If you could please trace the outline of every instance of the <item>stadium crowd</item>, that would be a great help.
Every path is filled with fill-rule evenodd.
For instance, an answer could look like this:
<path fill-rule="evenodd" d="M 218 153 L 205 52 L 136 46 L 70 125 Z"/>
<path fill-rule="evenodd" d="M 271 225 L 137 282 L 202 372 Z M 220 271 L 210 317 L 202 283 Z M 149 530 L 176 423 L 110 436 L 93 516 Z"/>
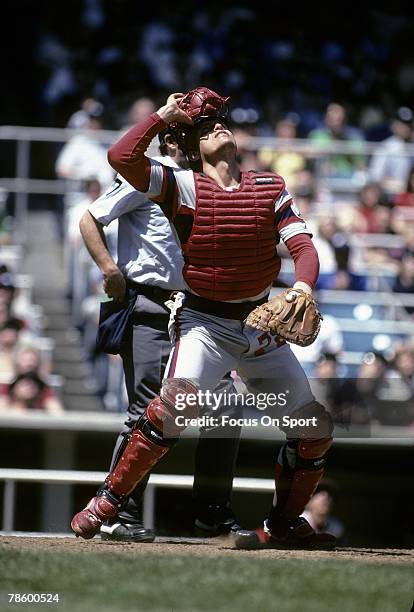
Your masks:
<path fill-rule="evenodd" d="M 288 10 L 280 16 L 277 31 L 244 3 L 218 11 L 215 3 L 195 9 L 190 2 L 182 2 L 178 13 L 155 18 L 149 10 L 131 1 L 78 0 L 62 20 L 62 7 L 49 7 L 42 26 L 33 34 L 36 52 L 32 61 L 40 73 L 37 84 L 37 112 L 27 119 L 31 123 L 74 128 L 77 132 L 59 152 L 54 162 L 55 177 L 74 181 L 76 188 L 66 196 L 62 226 L 73 325 L 81 332 L 86 353 L 93 366 L 98 391 L 108 410 L 123 411 L 126 400 L 120 359 L 95 352 L 95 337 L 102 290 L 101 278 L 84 247 L 78 229 L 79 219 L 90 203 L 110 184 L 114 176 L 106 161 L 106 147 L 96 138 L 101 128 L 123 131 L 155 110 L 169 90 L 186 90 L 201 83 L 232 96 L 230 121 L 238 143 L 239 160 L 243 169 L 274 170 L 283 176 L 301 212 L 312 229 L 322 266 L 317 291 L 378 291 L 392 294 L 400 306 L 392 316 L 399 321 L 412 321 L 414 306 L 401 299 L 414 293 L 414 155 L 412 147 L 414 130 L 413 114 L 414 66 L 409 57 L 402 63 L 398 52 L 412 34 L 412 22 L 379 11 L 365 13 L 350 32 L 340 35 L 341 10 L 316 16 L 311 12 L 305 38 L 303 25 L 297 25 Z M 373 407 L 373 397 L 383 399 L 398 379 L 400 392 L 411 400 L 414 394 L 414 336 L 391 338 L 388 343 L 367 346 L 347 370 L 345 354 L 350 352 L 345 335 L 331 327 L 312 355 L 307 369 L 330 399 L 340 392 L 348 411 L 352 406 L 357 422 L 401 423 Z M 15 295 L 0 278 L 0 359 L 7 377 L 0 401 L 22 406 L 20 376 L 33 393 L 27 404 L 31 409 L 59 403 L 47 383 L 51 365 L 46 367 L 32 338 L 28 355 L 21 351 L 23 334 L 39 335 L 30 322 L 19 318 L 15 310 Z M 0 207 L 0 237 L 6 245 L 10 236 L 7 217 Z M 284 248 L 281 280 L 289 284 L 291 269 Z M 112 223 L 107 235 L 112 252 L 116 252 L 117 227 Z M 407 410 L 401 424 L 414 426 L 414 412 Z M 324 326 L 335 326 L 335 317 L 325 316 Z M 376 150 L 367 153 L 366 143 L 377 142 Z M 12 273 L 5 265 L 1 278 L 9 278 Z M 331 26 L 332 37 L 320 34 Z"/>
<path fill-rule="evenodd" d="M 330 130 L 345 130 L 345 109 L 339 104 L 329 103 L 321 128 L 308 135 L 314 147 L 307 153 L 295 147 L 295 122 L 291 115 L 278 121 L 275 130 L 279 143 L 288 137 L 292 149 L 264 146 L 254 149 L 252 135 L 239 126 L 235 128 L 242 166 L 274 170 L 287 177 L 287 183 L 302 213 L 311 227 L 320 258 L 321 270 L 317 291 L 329 290 L 354 291 L 356 307 L 363 291 L 391 292 L 410 295 L 414 289 L 414 216 L 411 201 L 413 168 L 406 163 L 406 175 L 396 178 L 383 172 L 383 181 L 373 181 L 372 176 L 383 157 L 388 160 L 382 149 L 388 147 L 388 140 L 380 144 L 373 155 L 362 155 L 360 151 L 346 158 L 340 153 L 317 157 L 317 140 Z M 406 355 L 414 361 L 410 337 L 405 340 L 392 338 L 381 353 L 368 343 L 359 354 L 360 367 L 344 369 L 340 364 L 341 356 L 347 349 L 347 340 L 331 315 L 325 315 L 321 336 L 311 351 L 296 350 L 297 356 L 307 363 L 307 372 L 319 381 L 319 390 L 328 377 L 330 381 L 324 392 L 327 400 L 336 398 L 339 422 L 352 408 L 352 423 L 409 424 L 414 421 L 414 415 L 405 405 L 402 412 L 386 414 L 383 408 L 384 389 L 397 389 L 395 381 L 399 380 L 406 393 L 414 394 L 414 368 L 410 373 Z M 71 171 L 73 179 L 84 179 L 85 193 L 71 193 L 68 197 L 65 222 L 73 322 L 82 333 L 87 353 L 93 365 L 98 389 L 108 409 L 122 411 L 126 399 L 123 389 L 121 364 L 117 357 L 96 353 L 95 339 L 100 303 L 103 296 L 101 279 L 82 242 L 78 227 L 79 218 L 92 201 L 108 185 L 110 176 L 102 183 L 92 169 L 80 176 L 75 162 Z M 80 122 L 79 129 L 85 134 L 95 129 L 98 116 L 103 110 L 99 101 L 88 100 L 89 110 L 82 108 L 69 118 L 69 124 Z M 413 137 L 413 116 L 409 108 L 400 107 L 390 123 L 391 139 L 395 139 L 399 133 L 404 133 L 404 143 Z M 128 124 L 138 120 L 155 110 L 155 102 L 145 97 L 136 100 L 130 108 Z M 326 177 L 346 176 L 351 181 L 357 174 L 362 185 L 360 189 L 348 191 L 334 182 L 325 182 Z M 72 147 L 76 149 L 80 146 L 76 135 L 62 150 L 56 162 L 56 173 L 61 176 L 63 163 Z M 412 321 L 413 306 L 402 304 L 392 316 L 401 321 Z M 94 159 L 87 142 L 88 165 L 102 170 L 102 148 L 97 147 Z M 114 257 L 116 252 L 117 228 L 115 222 L 107 230 L 107 239 Z M 281 277 L 288 285 L 290 276 L 289 260 L 287 256 Z M 367 378 L 375 380 L 367 389 L 357 381 Z M 70 177 L 69 165 L 65 167 L 65 176 Z M 80 171 L 85 172 L 85 164 L 79 164 Z M 157 143 L 153 143 L 153 152 L 157 153 Z M 400 389 L 396 395 L 401 399 Z"/>
<path fill-rule="evenodd" d="M 41 411 L 54 415 L 62 413 L 63 406 L 56 388 L 56 377 L 52 376 L 53 346 L 50 338 L 42 336 L 42 315 L 38 306 L 32 303 L 30 292 L 30 278 L 17 272 L 13 267 L 13 262 L 16 266 L 20 260 L 16 256 L 8 265 L 2 264 L 0 268 L 0 411 L 12 412 Z"/>

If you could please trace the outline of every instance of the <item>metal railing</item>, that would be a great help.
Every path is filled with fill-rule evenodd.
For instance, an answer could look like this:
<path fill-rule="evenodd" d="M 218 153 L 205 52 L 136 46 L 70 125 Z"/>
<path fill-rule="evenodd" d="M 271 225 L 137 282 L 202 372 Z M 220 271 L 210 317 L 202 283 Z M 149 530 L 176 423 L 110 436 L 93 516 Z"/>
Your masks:
<path fill-rule="evenodd" d="M 32 193 L 41 194 L 65 194 L 73 188 L 74 182 L 59 179 L 53 180 L 31 178 L 31 151 L 32 143 L 38 142 L 51 143 L 65 143 L 71 138 L 79 134 L 80 130 L 43 127 L 0 126 L 0 141 L 16 141 L 16 169 L 14 178 L 0 178 L 0 188 L 16 194 L 15 208 L 16 232 L 19 237 L 24 239 L 28 204 L 28 195 Z M 353 141 L 317 142 L 307 139 L 280 139 L 272 137 L 251 137 L 244 147 L 249 151 L 257 151 L 263 148 L 269 148 L 279 151 L 292 151 L 303 155 L 307 158 L 317 160 L 328 155 L 364 156 L 367 158 L 377 151 L 381 143 L 361 141 Z M 332 178 L 331 186 L 341 192 L 355 193 L 364 185 L 365 179 L 359 172 L 352 178 Z M 119 138 L 121 132 L 112 130 L 97 130 L 92 133 L 97 142 L 109 146 Z M 409 144 L 404 147 L 404 154 L 414 158 L 414 144 Z"/>
<path fill-rule="evenodd" d="M 103 472 L 67 470 L 10 469 L 0 469 L 0 480 L 5 482 L 3 502 L 3 510 L 2 531 L 6 533 L 13 531 L 17 482 L 30 482 L 34 483 L 71 485 L 75 484 L 92 485 L 98 486 L 102 484 L 107 474 Z M 186 475 L 174 475 L 152 474 L 145 490 L 143 500 L 143 523 L 146 528 L 153 529 L 155 524 L 155 497 L 157 488 L 167 488 L 192 489 L 194 476 Z M 233 482 L 233 489 L 237 491 L 251 491 L 265 493 L 274 491 L 274 479 L 244 478 L 235 478 Z"/>

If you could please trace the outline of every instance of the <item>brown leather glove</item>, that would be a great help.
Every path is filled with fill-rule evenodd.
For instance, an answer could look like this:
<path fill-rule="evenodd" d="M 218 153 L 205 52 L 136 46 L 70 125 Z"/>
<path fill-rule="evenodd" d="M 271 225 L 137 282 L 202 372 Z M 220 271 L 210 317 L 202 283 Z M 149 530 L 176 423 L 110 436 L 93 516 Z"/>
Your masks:
<path fill-rule="evenodd" d="M 267 331 L 299 346 L 307 346 L 313 343 L 319 333 L 322 317 L 318 310 L 317 304 L 312 296 L 299 289 L 289 288 L 253 310 L 245 320 L 245 324 L 262 331 Z"/>

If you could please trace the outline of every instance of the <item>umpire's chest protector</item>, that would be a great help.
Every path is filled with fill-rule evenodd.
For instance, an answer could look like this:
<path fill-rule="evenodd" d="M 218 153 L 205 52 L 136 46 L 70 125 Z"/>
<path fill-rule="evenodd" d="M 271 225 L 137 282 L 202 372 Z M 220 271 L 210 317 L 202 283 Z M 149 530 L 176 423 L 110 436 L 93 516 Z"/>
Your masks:
<path fill-rule="evenodd" d="M 285 188 L 284 180 L 278 175 L 271 173 L 258 173 L 250 171 L 242 174 L 240 187 L 233 191 L 225 191 L 212 179 L 202 174 L 195 174 L 196 206 L 191 234 L 184 249 L 186 263 L 184 269 L 184 277 L 190 288 L 203 297 L 213 300 L 236 300 L 254 296 L 265 290 L 276 277 L 280 269 L 280 261 L 276 249 L 279 238 L 275 223 L 275 203 Z"/>

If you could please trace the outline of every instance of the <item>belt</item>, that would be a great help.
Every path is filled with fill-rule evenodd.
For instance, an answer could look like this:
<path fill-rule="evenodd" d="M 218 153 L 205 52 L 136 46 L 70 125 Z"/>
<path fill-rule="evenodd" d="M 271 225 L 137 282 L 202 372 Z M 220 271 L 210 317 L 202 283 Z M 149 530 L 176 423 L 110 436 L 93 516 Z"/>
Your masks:
<path fill-rule="evenodd" d="M 153 285 L 147 285 L 135 282 L 129 279 L 126 279 L 127 286 L 137 290 L 141 294 L 150 299 L 164 302 L 169 299 L 174 290 L 170 289 L 166 289 Z"/>
<path fill-rule="evenodd" d="M 268 295 L 256 301 L 235 303 L 210 300 L 186 291 L 185 293 L 186 299 L 185 298 L 184 306 L 200 312 L 219 317 L 238 320 L 244 320 L 254 308 L 264 303 L 268 300 Z"/>

